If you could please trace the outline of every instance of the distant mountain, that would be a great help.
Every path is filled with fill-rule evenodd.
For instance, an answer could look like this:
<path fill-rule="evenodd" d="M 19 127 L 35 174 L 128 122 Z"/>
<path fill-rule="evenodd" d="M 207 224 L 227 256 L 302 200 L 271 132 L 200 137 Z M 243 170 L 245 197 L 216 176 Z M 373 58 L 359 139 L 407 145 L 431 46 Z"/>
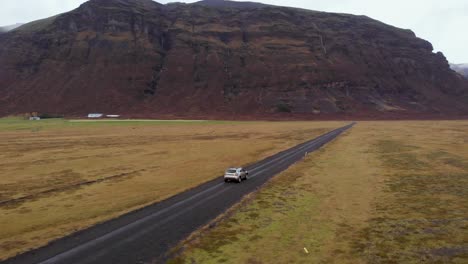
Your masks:
<path fill-rule="evenodd" d="M 320 12 L 294 8 L 271 6 L 257 3 L 206 0 L 193 4 L 180 4 L 163 5 L 151 0 L 90 0 L 71 12 L 26 24 L 7 34 L 0 34 L 0 115 L 34 112 L 71 115 L 81 115 L 89 113 L 105 113 L 146 116 L 183 116 L 187 118 L 217 118 L 275 116 L 287 113 L 307 116 L 324 115 L 362 117 L 417 115 L 468 115 L 468 80 L 451 70 L 443 53 L 434 53 L 432 44 L 415 36 L 412 31 L 391 26 L 365 16 Z"/>
<path fill-rule="evenodd" d="M 468 64 L 450 64 L 451 68 L 455 71 L 459 73 L 468 78 Z"/>
<path fill-rule="evenodd" d="M 235 1 L 215 0 L 202 0 L 204 1 L 200 1 L 193 3 L 195 4 L 202 5 L 210 7 L 231 8 L 258 8 L 268 6 L 266 5 L 261 3 L 244 1 L 244 2 L 239 1 Z"/>
<path fill-rule="evenodd" d="M 21 26 L 22 25 L 24 24 L 20 23 L 17 23 L 17 24 L 6 26 L 1 26 L 0 28 L 0 32 L 7 32 L 17 28 Z"/>

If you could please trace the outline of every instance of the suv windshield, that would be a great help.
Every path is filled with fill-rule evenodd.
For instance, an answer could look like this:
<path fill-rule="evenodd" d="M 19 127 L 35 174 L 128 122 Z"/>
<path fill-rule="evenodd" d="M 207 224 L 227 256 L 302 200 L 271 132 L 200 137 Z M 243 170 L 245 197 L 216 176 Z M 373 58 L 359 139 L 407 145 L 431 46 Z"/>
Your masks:
<path fill-rule="evenodd" d="M 226 173 L 235 173 L 238 171 L 234 169 L 230 169 L 226 171 L 228 172 Z"/>

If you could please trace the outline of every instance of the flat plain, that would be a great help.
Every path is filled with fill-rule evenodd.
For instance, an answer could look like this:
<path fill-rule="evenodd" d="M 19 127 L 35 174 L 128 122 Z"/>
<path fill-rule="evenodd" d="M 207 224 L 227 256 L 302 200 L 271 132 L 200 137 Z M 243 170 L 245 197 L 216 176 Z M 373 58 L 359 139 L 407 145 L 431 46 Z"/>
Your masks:
<path fill-rule="evenodd" d="M 468 263 L 468 121 L 386 121 L 382 122 L 360 122 L 353 128 L 317 152 L 311 153 L 307 158 L 271 180 L 264 188 L 250 196 L 208 226 L 196 232 L 173 251 L 177 254 L 170 263 L 407 263 Z"/>
<path fill-rule="evenodd" d="M 53 240 L 90 226 L 164 199 L 221 175 L 228 166 L 246 165 L 346 124 L 344 122 L 234 122 L 212 121 L 111 121 L 89 122 L 61 120 L 26 121 L 12 118 L 0 119 L 0 259 L 4 259 L 25 251 L 42 246 Z"/>

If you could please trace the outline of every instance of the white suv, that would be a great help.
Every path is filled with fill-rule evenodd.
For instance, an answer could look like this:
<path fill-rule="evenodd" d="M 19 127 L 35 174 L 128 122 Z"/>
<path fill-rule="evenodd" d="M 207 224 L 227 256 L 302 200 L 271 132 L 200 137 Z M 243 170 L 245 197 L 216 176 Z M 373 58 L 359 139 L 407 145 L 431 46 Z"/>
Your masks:
<path fill-rule="evenodd" d="M 227 182 L 231 181 L 242 182 L 242 180 L 247 180 L 249 172 L 247 171 L 242 168 L 230 168 L 226 170 L 224 177 L 224 181 Z"/>

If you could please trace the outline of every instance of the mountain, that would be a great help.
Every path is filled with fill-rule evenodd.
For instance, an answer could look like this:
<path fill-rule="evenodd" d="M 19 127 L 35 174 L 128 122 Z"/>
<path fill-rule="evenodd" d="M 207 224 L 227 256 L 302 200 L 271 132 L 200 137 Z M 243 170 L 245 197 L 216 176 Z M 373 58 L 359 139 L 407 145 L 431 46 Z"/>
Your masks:
<path fill-rule="evenodd" d="M 5 26 L 0 27 L 0 33 L 2 33 L 10 31 L 19 27 L 24 24 L 18 23 L 17 24 Z"/>
<path fill-rule="evenodd" d="M 455 71 L 468 78 L 468 64 L 450 64 L 451 68 Z"/>
<path fill-rule="evenodd" d="M 81 115 L 94 112 L 139 116 L 179 116 L 203 118 L 229 118 L 237 116 L 254 117 L 265 116 L 272 117 L 286 113 L 308 116 L 322 114 L 338 116 L 358 116 L 449 115 L 466 115 L 468 111 L 468 81 L 451 70 L 443 53 L 434 53 L 431 43 L 416 37 L 412 31 L 390 26 L 365 16 L 330 13 L 252 3 L 207 0 L 192 4 L 177 4 L 163 5 L 150 0 L 90 0 L 71 12 L 26 24 L 16 30 L 0 35 L 0 116 L 35 111 L 52 114 Z"/>
<path fill-rule="evenodd" d="M 205 1 L 200 1 L 193 4 L 201 5 L 209 7 L 226 8 L 255 8 L 266 7 L 267 5 L 261 3 L 253 2 L 232 1 L 220 0 L 203 0 Z"/>

